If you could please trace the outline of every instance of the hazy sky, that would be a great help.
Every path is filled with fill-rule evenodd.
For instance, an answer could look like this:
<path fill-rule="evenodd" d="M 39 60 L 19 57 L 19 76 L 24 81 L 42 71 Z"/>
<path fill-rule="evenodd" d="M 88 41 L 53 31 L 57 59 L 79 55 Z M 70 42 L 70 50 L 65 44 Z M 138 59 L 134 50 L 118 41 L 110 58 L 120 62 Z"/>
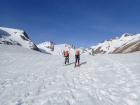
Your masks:
<path fill-rule="evenodd" d="M 0 0 L 0 26 L 16 28 L 20 28 L 26 30 L 30 37 L 35 43 L 39 43 L 41 42 L 50 40 L 55 42 L 56 43 L 68 43 L 76 45 L 78 47 L 82 46 L 84 47 L 88 47 L 94 44 L 104 40 L 109 39 L 118 35 L 122 34 L 126 32 L 131 33 L 140 33 L 140 1 L 138 0 Z"/>

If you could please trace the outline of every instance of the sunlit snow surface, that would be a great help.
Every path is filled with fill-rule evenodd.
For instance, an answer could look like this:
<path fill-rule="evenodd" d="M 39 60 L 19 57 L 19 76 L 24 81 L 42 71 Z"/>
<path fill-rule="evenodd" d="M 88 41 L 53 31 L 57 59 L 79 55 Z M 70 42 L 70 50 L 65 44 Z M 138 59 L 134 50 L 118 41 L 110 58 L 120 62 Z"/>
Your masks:
<path fill-rule="evenodd" d="M 35 51 L 30 50 L 15 46 L 10 46 L 0 45 L 0 105 L 140 105 L 140 52 L 128 54 L 104 55 L 95 56 L 85 55 L 81 56 L 81 67 L 74 68 L 73 60 L 74 62 L 73 56 L 70 60 L 71 65 L 64 66 L 64 58 L 59 56 L 43 54 Z"/>

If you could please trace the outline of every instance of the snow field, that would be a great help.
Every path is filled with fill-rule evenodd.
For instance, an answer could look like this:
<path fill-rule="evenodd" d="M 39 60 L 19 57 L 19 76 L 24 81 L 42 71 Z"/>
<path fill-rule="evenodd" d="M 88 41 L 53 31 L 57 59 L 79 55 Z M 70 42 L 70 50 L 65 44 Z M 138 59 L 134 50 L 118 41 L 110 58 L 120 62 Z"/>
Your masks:
<path fill-rule="evenodd" d="M 71 64 L 64 67 L 64 58 L 59 56 L 54 55 L 50 55 L 44 54 L 19 47 L 15 46 L 10 46 L 0 45 L 0 61 L 1 59 L 0 66 L 0 105 L 140 105 L 140 70 L 139 72 L 140 66 L 140 52 L 129 54 L 104 55 L 95 56 L 85 55 L 81 55 L 81 66 L 74 69 L 73 56 L 70 60 Z"/>

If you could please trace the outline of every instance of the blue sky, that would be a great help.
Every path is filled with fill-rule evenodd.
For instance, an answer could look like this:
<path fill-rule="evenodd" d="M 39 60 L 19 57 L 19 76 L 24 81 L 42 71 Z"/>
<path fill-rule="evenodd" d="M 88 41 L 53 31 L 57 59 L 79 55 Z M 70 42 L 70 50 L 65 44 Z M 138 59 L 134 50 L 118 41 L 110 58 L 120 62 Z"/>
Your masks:
<path fill-rule="evenodd" d="M 1 0 L 0 3 L 0 26 L 19 28 L 26 30 L 29 35 L 34 42 L 38 43 L 49 40 L 53 41 L 56 43 L 68 43 L 76 45 L 78 47 L 82 46 L 84 47 L 88 47 L 92 45 L 102 41 L 106 39 L 109 39 L 118 35 L 122 34 L 126 32 L 131 33 L 140 33 L 140 1 L 138 0 Z"/>

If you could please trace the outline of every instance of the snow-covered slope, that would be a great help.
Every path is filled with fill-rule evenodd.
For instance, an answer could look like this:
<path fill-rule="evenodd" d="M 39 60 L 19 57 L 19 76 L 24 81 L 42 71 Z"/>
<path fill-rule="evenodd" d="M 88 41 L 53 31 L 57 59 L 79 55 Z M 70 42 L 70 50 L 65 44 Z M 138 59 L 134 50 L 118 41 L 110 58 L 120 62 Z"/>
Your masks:
<path fill-rule="evenodd" d="M 40 47 L 41 51 L 49 53 L 53 55 L 63 55 L 63 51 L 66 50 L 67 50 L 71 53 L 69 54 L 74 54 L 74 51 L 75 47 L 71 45 L 67 44 L 54 44 L 53 42 L 49 41 L 48 42 L 44 42 L 38 45 L 37 45 L 39 49 Z"/>
<path fill-rule="evenodd" d="M 131 52 L 140 51 L 140 34 L 133 35 L 131 34 L 126 33 L 124 34 L 120 37 L 114 38 L 116 39 L 107 40 L 102 43 L 97 44 L 99 45 L 93 46 L 91 47 L 93 50 L 95 54 L 99 54 L 110 53 L 127 53 Z"/>
<path fill-rule="evenodd" d="M 102 55 L 98 56 L 82 55 L 81 58 L 81 66 L 76 68 L 75 69 L 73 63 L 74 59 L 70 58 L 70 65 L 64 66 L 64 58 L 60 56 L 45 54 L 31 50 L 25 49 L 21 47 L 15 46 L 10 46 L 0 45 L 0 61 L 1 59 L 0 66 L 0 105 L 140 105 L 140 62 L 140 52 L 128 54 Z"/>
<path fill-rule="evenodd" d="M 22 47 L 31 49 L 39 51 L 38 47 L 30 40 L 26 32 L 22 30 L 10 28 L 2 27 L 0 27 L 0 44 L 15 45 L 17 45 L 22 46 Z"/>
<path fill-rule="evenodd" d="M 48 53 L 52 54 L 54 50 L 54 46 L 55 44 L 51 41 L 48 41 L 41 43 L 36 46 L 44 53 Z"/>

